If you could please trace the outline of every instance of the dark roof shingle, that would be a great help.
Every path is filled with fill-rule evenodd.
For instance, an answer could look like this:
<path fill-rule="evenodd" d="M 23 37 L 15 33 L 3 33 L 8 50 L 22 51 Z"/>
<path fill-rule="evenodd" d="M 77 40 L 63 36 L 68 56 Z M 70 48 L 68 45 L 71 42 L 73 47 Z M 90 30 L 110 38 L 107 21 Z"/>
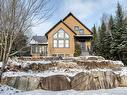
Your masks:
<path fill-rule="evenodd" d="M 32 39 L 39 43 L 47 43 L 47 38 L 44 36 L 33 36 L 33 38 Z"/>

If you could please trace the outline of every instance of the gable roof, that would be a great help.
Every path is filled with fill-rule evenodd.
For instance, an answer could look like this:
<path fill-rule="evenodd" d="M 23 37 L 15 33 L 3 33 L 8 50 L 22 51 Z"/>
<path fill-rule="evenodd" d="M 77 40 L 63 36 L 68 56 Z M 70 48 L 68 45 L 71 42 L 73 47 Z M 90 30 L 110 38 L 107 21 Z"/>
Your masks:
<path fill-rule="evenodd" d="M 47 34 L 52 31 L 55 27 L 58 27 L 56 26 L 60 24 L 61 23 L 62 23 L 71 31 L 75 34 L 76 34 L 70 27 L 61 20 L 57 23 L 57 24 L 53 26 L 45 35 L 47 38 Z"/>
<path fill-rule="evenodd" d="M 91 35 L 92 34 L 94 33 L 87 27 L 78 19 L 70 12 L 63 20 L 64 21 L 70 16 L 71 16 L 75 19 L 84 27 L 89 31 L 90 31 Z"/>
<path fill-rule="evenodd" d="M 47 42 L 47 38 L 44 36 L 33 36 L 31 41 L 30 44 L 46 44 Z"/>
<path fill-rule="evenodd" d="M 76 34 L 75 31 L 74 31 L 65 23 L 63 22 L 70 16 L 74 17 L 74 19 L 75 19 L 84 27 L 89 31 L 90 31 L 91 35 L 92 34 L 94 33 L 88 28 L 80 21 L 70 12 L 63 20 L 61 20 L 48 31 L 45 35 L 47 38 L 47 34 L 52 31 L 56 26 L 57 28 L 57 24 L 58 26 L 61 22 L 62 23 L 75 34 Z"/>

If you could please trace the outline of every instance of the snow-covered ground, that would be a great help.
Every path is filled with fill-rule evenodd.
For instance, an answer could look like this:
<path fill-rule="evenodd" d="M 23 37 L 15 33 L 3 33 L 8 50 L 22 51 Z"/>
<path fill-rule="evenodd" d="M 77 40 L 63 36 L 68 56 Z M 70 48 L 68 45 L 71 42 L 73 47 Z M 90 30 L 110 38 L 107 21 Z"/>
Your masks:
<path fill-rule="evenodd" d="M 0 95 L 127 95 L 127 88 L 125 87 L 110 89 L 106 89 L 96 90 L 82 91 L 69 90 L 65 91 L 49 91 L 41 90 L 27 91 L 21 91 L 8 86 L 7 86 L 3 85 L 5 86 L 0 86 Z"/>

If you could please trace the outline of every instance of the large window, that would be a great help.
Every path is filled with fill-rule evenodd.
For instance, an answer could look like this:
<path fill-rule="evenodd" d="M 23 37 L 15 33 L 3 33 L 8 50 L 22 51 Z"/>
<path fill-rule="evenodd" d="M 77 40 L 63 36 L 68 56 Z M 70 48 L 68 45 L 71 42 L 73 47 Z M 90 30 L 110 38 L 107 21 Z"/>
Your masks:
<path fill-rule="evenodd" d="M 32 48 L 32 53 L 35 54 L 47 55 L 47 46 L 37 45 L 33 45 Z"/>
<path fill-rule="evenodd" d="M 69 47 L 69 35 L 62 29 L 61 28 L 58 32 L 53 35 L 53 40 L 54 38 L 53 43 L 53 47 L 62 48 L 64 47 L 67 48 Z"/>

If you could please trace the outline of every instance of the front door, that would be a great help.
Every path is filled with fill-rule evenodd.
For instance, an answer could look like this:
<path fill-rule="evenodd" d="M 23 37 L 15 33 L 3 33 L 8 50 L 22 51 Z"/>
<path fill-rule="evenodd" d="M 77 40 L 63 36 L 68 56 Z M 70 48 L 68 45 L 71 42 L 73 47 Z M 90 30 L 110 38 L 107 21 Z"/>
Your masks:
<path fill-rule="evenodd" d="M 87 50 L 86 43 L 84 42 L 80 42 L 81 48 L 81 56 L 84 56 L 89 55 L 88 51 Z"/>

